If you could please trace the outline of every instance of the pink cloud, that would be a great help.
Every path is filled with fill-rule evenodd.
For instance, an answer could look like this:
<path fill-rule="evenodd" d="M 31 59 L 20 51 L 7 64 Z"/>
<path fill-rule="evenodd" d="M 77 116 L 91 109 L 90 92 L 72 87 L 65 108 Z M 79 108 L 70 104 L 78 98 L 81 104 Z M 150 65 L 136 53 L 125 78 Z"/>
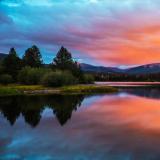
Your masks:
<path fill-rule="evenodd" d="M 127 12 L 117 14 L 116 18 L 108 19 L 104 19 L 100 21 L 93 21 L 90 27 L 86 28 L 87 27 L 80 27 L 75 25 L 68 28 L 68 32 L 76 38 L 81 39 L 81 43 L 76 43 L 71 47 L 85 53 L 99 61 L 105 64 L 111 64 L 115 65 L 124 64 L 129 65 L 149 63 L 160 62 L 160 39 L 159 41 L 160 33 L 160 21 L 157 19 L 160 14 L 159 12 L 153 13 L 154 12 L 147 13 L 143 11 L 136 13 L 125 13 Z"/>

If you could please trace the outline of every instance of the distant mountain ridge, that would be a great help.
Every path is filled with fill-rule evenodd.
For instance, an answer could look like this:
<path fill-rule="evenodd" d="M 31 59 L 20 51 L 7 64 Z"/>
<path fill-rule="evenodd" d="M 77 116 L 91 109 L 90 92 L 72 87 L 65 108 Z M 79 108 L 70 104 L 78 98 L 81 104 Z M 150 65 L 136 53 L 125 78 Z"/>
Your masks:
<path fill-rule="evenodd" d="M 89 64 L 81 63 L 80 65 L 83 71 L 92 72 L 104 72 L 105 73 L 112 72 L 116 73 L 117 72 L 123 72 L 123 70 L 115 67 L 110 67 L 98 66 L 94 66 Z"/>
<path fill-rule="evenodd" d="M 118 73 L 133 74 L 147 74 L 160 73 L 160 63 L 156 63 L 143 65 L 136 67 L 134 67 L 126 69 L 122 69 L 114 67 L 109 67 L 99 66 L 95 66 L 83 63 L 81 63 L 81 67 L 83 71 L 89 72 L 104 73 Z"/>
<path fill-rule="evenodd" d="M 128 72 L 126 73 L 137 74 L 143 74 L 156 73 L 160 73 L 160 63 L 155 63 L 151 64 L 148 64 L 136 67 L 125 70 Z"/>

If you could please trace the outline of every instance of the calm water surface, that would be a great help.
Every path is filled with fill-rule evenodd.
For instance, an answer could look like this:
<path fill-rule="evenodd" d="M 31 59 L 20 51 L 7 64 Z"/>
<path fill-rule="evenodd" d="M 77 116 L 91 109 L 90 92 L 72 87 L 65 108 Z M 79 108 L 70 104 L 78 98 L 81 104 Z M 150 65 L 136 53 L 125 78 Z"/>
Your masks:
<path fill-rule="evenodd" d="M 89 96 L 80 95 L 68 96 L 57 96 L 29 97 L 20 97 L 0 98 L 0 160 L 59 160 L 160 160 L 160 89 L 138 89 L 121 89 L 117 94 Z"/>

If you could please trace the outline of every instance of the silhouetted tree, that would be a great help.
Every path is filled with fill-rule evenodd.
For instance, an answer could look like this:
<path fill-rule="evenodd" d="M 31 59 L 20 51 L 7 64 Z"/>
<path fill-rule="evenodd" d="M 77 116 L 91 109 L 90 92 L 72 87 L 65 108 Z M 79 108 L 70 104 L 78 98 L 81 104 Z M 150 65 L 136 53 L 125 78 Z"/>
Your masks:
<path fill-rule="evenodd" d="M 73 61 L 72 56 L 70 52 L 68 52 L 68 50 L 62 46 L 60 50 L 58 52 L 55 58 L 54 57 L 54 62 L 57 67 L 58 68 L 63 70 L 70 69 L 70 68 L 73 63 Z"/>
<path fill-rule="evenodd" d="M 57 66 L 55 67 L 62 70 L 67 70 L 71 71 L 74 76 L 78 78 L 80 78 L 82 75 L 82 71 L 80 66 L 77 62 L 73 60 L 71 53 L 65 48 L 62 46 L 60 50 L 58 52 L 56 56 L 53 61 L 53 65 Z"/>
<path fill-rule="evenodd" d="M 7 57 L 5 59 L 4 57 L 3 63 L 4 71 L 9 74 L 15 79 L 16 79 L 16 77 L 18 73 L 18 72 L 21 68 L 22 66 L 22 62 L 20 58 L 18 56 L 14 48 L 11 48 Z"/>
<path fill-rule="evenodd" d="M 39 48 L 36 46 L 34 45 L 30 48 L 29 48 L 26 50 L 24 55 L 23 58 L 24 65 L 34 67 L 41 67 L 43 63 L 41 54 Z"/>

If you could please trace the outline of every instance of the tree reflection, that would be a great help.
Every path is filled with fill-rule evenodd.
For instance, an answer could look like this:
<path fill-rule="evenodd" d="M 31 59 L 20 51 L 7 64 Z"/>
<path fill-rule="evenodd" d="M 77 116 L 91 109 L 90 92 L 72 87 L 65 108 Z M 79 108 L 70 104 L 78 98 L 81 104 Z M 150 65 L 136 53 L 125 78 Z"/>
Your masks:
<path fill-rule="evenodd" d="M 8 120 L 11 125 L 14 125 L 17 119 L 21 114 L 24 118 L 26 123 L 30 124 L 32 127 L 36 127 L 39 123 L 40 122 L 42 113 L 46 107 L 48 107 L 53 110 L 53 114 L 55 114 L 60 124 L 63 125 L 71 118 L 73 110 L 75 110 L 76 111 L 79 106 L 81 106 L 82 100 L 83 102 L 84 96 L 82 95 L 56 95 L 52 96 L 24 96 L 10 97 L 0 98 L 0 111 L 4 117 Z"/>
<path fill-rule="evenodd" d="M 63 125 L 67 122 L 67 120 L 71 118 L 72 114 L 72 111 L 75 110 L 76 112 L 77 108 L 77 107 L 81 106 L 81 102 L 83 101 L 84 97 L 82 96 L 77 96 L 73 95 L 75 96 L 56 96 L 54 100 L 56 100 L 52 103 L 51 107 L 53 110 L 53 111 L 57 118 L 60 124 Z"/>
<path fill-rule="evenodd" d="M 136 89 L 132 87 L 126 87 L 128 88 L 121 89 L 121 91 L 134 95 L 142 97 L 145 97 L 155 99 L 160 99 L 160 87 L 158 86 L 143 86 L 141 87 L 136 87 Z"/>
<path fill-rule="evenodd" d="M 21 112 L 20 107 L 18 101 L 18 99 L 16 98 L 10 98 L 4 97 L 6 98 L 0 98 L 0 110 L 3 116 L 9 121 L 11 125 L 15 125 L 14 124 L 16 120 L 19 116 Z"/>

